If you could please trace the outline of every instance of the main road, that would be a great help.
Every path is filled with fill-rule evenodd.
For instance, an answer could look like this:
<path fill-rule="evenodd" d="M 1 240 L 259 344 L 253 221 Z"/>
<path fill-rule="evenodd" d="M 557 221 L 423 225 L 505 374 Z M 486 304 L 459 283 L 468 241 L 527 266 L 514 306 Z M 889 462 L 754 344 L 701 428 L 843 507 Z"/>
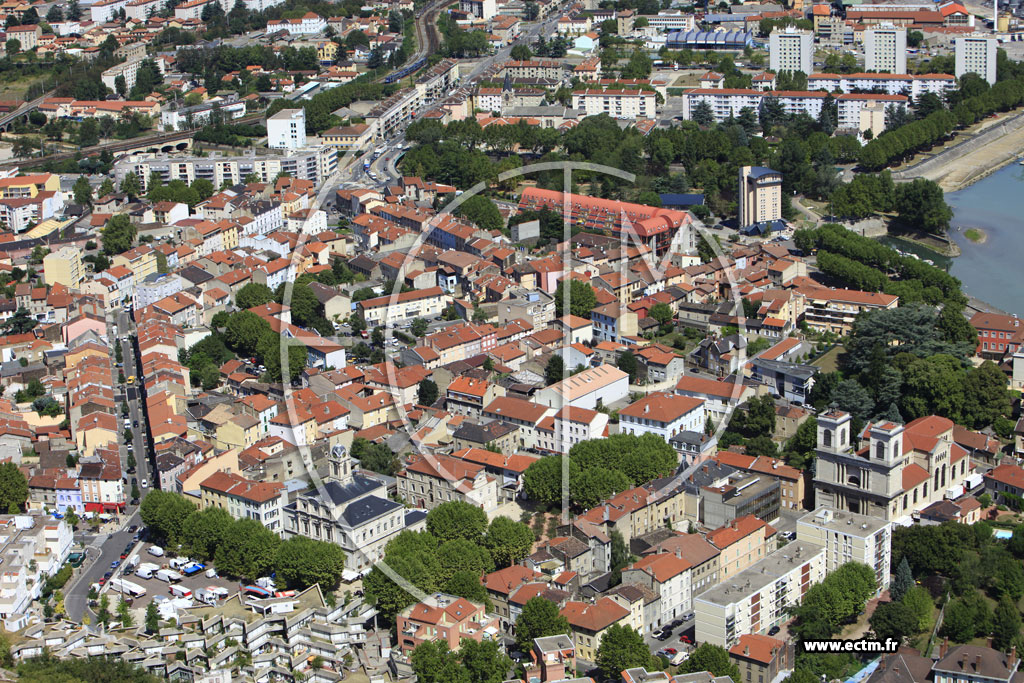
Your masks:
<path fill-rule="evenodd" d="M 111 563 L 118 560 L 124 549 L 133 539 L 133 533 L 124 530 L 133 525 L 141 525 L 138 507 L 129 501 L 115 531 L 97 534 L 81 534 L 76 537 L 85 542 L 86 561 L 65 589 L 65 609 L 69 618 L 74 621 L 81 621 L 82 616 L 86 614 L 90 586 L 97 582 L 106 572 L 111 571 Z M 136 383 L 124 388 L 124 393 L 115 395 L 118 403 L 123 400 L 127 400 L 132 436 L 132 448 L 136 461 L 136 473 L 126 474 L 125 497 L 130 498 L 133 478 L 139 480 L 140 501 L 153 487 L 153 467 L 148 451 L 141 393 Z M 134 346 L 131 317 L 121 309 L 108 322 L 108 338 L 114 344 L 121 344 L 124 376 L 141 376 L 141 370 Z M 127 444 L 121 444 L 122 471 L 127 473 Z M 140 486 L 143 481 L 147 481 L 148 487 Z"/>

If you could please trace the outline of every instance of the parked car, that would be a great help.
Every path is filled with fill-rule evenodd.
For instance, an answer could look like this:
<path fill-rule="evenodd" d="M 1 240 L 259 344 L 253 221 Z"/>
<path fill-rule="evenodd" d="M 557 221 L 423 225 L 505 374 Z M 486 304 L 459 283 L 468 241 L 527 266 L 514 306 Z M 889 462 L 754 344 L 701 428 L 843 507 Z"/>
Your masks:
<path fill-rule="evenodd" d="M 684 634 L 679 637 L 679 642 L 688 644 L 692 644 L 692 640 L 689 636 Z"/>
<path fill-rule="evenodd" d="M 773 636 L 780 632 L 781 628 L 777 625 L 770 627 L 768 634 L 769 636 Z"/>

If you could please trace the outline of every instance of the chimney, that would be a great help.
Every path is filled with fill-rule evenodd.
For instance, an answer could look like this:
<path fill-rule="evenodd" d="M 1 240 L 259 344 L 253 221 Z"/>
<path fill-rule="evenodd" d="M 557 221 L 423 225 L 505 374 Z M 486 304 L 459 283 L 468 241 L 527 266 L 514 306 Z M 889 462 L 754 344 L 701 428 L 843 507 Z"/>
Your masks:
<path fill-rule="evenodd" d="M 749 646 L 745 646 L 744 649 L 744 654 L 745 656 L 749 656 L 750 652 Z"/>
<path fill-rule="evenodd" d="M 946 636 L 940 646 L 939 657 L 941 659 L 945 657 L 947 653 L 949 646 L 949 638 Z"/>
<path fill-rule="evenodd" d="M 976 655 L 975 659 L 974 668 L 975 672 L 979 671 L 982 658 L 983 657 L 979 654 L 980 655 Z"/>
<path fill-rule="evenodd" d="M 1006 665 L 1009 670 L 1012 671 L 1014 670 L 1016 663 L 1016 647 L 1014 644 L 1011 648 L 1007 661 Z"/>
<path fill-rule="evenodd" d="M 992 635 L 987 638 L 987 647 L 991 649 L 993 646 L 994 639 Z"/>

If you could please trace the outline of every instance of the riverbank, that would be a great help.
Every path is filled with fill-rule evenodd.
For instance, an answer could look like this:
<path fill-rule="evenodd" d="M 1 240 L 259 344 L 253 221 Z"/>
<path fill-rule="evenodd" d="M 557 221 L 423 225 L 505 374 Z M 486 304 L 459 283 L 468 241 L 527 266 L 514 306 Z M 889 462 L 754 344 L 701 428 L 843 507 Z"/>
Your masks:
<path fill-rule="evenodd" d="M 954 258 L 961 255 L 961 248 L 951 239 L 947 236 L 943 237 L 921 231 L 894 229 L 890 222 L 887 235 L 890 239 L 902 241 L 917 245 L 937 254 L 949 258 Z"/>
<path fill-rule="evenodd" d="M 1004 120 L 955 146 L 900 173 L 901 178 L 909 180 L 917 176 L 935 181 L 945 192 L 957 192 L 985 178 L 1009 164 L 1018 160 L 1024 152 L 1024 114 L 1018 114 Z"/>

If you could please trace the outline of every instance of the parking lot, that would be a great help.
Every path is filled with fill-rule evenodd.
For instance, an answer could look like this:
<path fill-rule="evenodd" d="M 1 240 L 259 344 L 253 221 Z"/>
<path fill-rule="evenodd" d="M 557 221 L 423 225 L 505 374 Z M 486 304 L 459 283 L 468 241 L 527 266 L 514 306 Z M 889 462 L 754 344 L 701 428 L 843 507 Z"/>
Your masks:
<path fill-rule="evenodd" d="M 122 578 L 146 589 L 146 595 L 133 600 L 132 611 L 143 611 L 156 595 L 171 597 L 169 583 L 155 578 L 145 579 L 135 575 L 133 570 L 130 574 L 122 574 L 126 563 L 133 556 L 139 556 L 139 563 L 150 563 L 163 568 L 169 568 L 170 557 L 166 554 L 161 557 L 152 556 L 147 550 L 153 545 L 150 543 L 141 543 L 136 545 L 128 559 L 121 562 L 121 566 L 112 572 L 112 578 Z M 225 588 L 231 595 L 238 591 L 239 586 L 238 582 L 221 577 L 207 578 L 204 571 L 190 577 L 185 577 L 176 583 L 194 592 L 198 589 L 213 586 Z M 116 605 L 118 592 L 107 583 L 103 589 L 109 595 L 112 606 Z M 135 623 L 141 623 L 137 618 Z M 207 569 L 212 567 L 208 564 Z"/>

